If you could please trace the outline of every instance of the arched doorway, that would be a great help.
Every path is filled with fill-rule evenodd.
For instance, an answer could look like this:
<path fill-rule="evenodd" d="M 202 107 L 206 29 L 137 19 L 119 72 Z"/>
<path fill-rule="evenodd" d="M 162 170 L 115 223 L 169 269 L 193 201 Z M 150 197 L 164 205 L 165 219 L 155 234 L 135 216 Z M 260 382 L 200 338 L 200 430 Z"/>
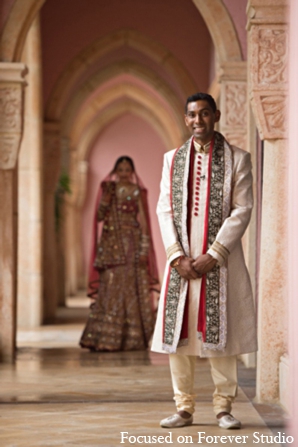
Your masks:
<path fill-rule="evenodd" d="M 146 35 L 126 28 L 107 35 L 81 53 L 79 59 L 74 58 L 65 70 L 61 73 L 55 87 L 52 81 L 52 89 L 45 93 L 46 107 L 45 118 L 47 122 L 47 137 L 44 141 L 51 141 L 49 151 L 45 148 L 45 153 L 49 153 L 50 158 L 45 158 L 47 166 L 49 161 L 53 164 L 55 150 L 61 152 L 61 144 L 67 150 L 62 151 L 68 169 L 73 173 L 84 159 L 77 158 L 80 151 L 76 145 L 85 145 L 92 121 L 96 122 L 96 116 L 100 110 L 113 109 L 112 104 L 117 102 L 121 96 L 126 98 L 127 112 L 133 102 L 134 112 L 141 116 L 147 113 L 147 118 L 158 132 L 163 133 L 159 127 L 162 122 L 162 129 L 172 128 L 171 135 L 163 135 L 163 140 L 168 139 L 168 148 L 179 143 L 184 138 L 182 121 L 179 112 L 183 106 L 183 97 L 200 87 L 194 80 L 194 76 L 189 76 L 188 72 L 167 48 L 150 39 Z M 223 70 L 222 80 L 223 92 L 229 87 L 230 95 L 238 91 L 238 83 L 245 83 L 241 61 L 241 54 L 238 38 L 233 38 L 236 34 L 233 24 L 224 5 L 220 0 L 214 2 L 196 1 L 193 6 L 201 13 L 211 33 L 219 59 L 219 65 L 216 69 L 217 73 Z M 2 31 L 2 59 L 16 61 L 20 59 L 25 39 L 26 32 L 43 3 L 46 7 L 50 3 L 32 0 L 26 3 L 17 1 L 9 3 L 5 25 Z M 90 98 L 100 83 L 105 84 L 106 103 L 103 102 L 104 94 L 100 96 L 101 105 L 96 113 L 90 112 L 89 123 L 86 114 L 79 127 L 75 117 L 76 111 L 87 102 L 84 92 L 89 91 Z M 113 98 L 113 93 L 109 94 L 108 83 L 118 70 L 133 76 L 135 87 L 128 87 Z M 117 64 L 112 60 L 117 52 L 122 51 L 125 46 L 126 58 Z M 155 91 L 146 102 L 146 89 L 142 88 L 142 83 Z M 211 18 L 215 14 L 220 19 L 221 27 L 217 27 Z M 225 131 L 229 131 L 229 125 L 235 127 L 234 122 L 226 120 Z M 53 136 L 60 134 L 62 139 L 59 145 Z M 69 98 L 75 93 L 77 103 Z M 101 60 L 103 66 L 95 66 Z M 77 184 L 74 188 L 81 194 Z M 234 74 L 230 77 L 231 66 Z M 205 27 L 201 20 L 201 30 Z M 223 94 L 221 101 L 225 105 Z M 79 94 L 81 84 L 83 91 Z M 182 59 L 185 58 L 179 49 Z M 162 78 L 169 82 L 163 83 Z M 238 108 L 243 104 L 238 103 Z"/>

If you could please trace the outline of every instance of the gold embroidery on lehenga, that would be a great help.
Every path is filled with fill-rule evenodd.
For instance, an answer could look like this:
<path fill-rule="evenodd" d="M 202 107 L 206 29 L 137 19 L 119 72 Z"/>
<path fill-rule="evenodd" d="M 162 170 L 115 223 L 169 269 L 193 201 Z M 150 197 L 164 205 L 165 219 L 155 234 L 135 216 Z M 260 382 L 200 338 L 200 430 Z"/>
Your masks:
<path fill-rule="evenodd" d="M 91 306 L 91 312 L 81 339 L 81 345 L 92 350 L 139 350 L 146 349 L 154 328 L 154 318 L 149 287 L 150 287 L 146 263 L 140 262 L 140 255 L 146 253 L 148 242 L 148 236 L 146 232 L 146 228 L 142 228 L 138 220 L 138 216 L 140 209 L 140 196 L 138 186 L 133 185 L 125 190 L 117 190 L 117 185 L 112 181 L 108 186 L 114 193 L 110 206 L 103 216 L 104 222 L 102 235 L 99 244 L 95 264 L 100 270 L 100 279 L 98 297 Z"/>

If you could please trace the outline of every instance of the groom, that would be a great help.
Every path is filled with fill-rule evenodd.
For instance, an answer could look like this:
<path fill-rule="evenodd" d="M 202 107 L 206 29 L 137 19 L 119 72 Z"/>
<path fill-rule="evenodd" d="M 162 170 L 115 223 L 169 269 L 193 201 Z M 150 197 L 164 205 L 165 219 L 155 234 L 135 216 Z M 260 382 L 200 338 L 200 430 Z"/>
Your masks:
<path fill-rule="evenodd" d="M 213 130 L 220 119 L 220 113 L 213 98 L 205 93 L 196 93 L 187 99 L 185 109 L 185 124 L 193 136 L 180 147 L 165 154 L 157 213 L 168 261 L 165 272 L 152 346 L 154 352 L 168 353 L 177 413 L 161 421 L 161 427 L 180 427 L 192 424 L 195 407 L 194 380 L 196 357 L 209 357 L 215 390 L 213 396 L 213 407 L 219 427 L 228 429 L 241 427 L 241 423 L 231 413 L 232 404 L 237 394 L 237 355 L 257 351 L 255 315 L 250 279 L 244 261 L 241 240 L 249 222 L 253 205 L 251 165 L 250 154 L 228 143 L 223 135 Z"/>

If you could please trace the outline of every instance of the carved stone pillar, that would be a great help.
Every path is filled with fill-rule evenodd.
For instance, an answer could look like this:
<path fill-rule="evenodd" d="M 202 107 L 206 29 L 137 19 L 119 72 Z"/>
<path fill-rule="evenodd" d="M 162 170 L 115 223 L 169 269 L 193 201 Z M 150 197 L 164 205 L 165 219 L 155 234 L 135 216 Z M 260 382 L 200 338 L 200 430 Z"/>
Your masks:
<path fill-rule="evenodd" d="M 22 135 L 24 78 L 27 70 L 24 64 L 18 63 L 0 63 L 0 204 L 0 321 L 0 360 L 5 361 L 13 361 L 15 349 L 16 303 L 16 211 L 17 207 L 16 186 L 16 164 Z"/>
<path fill-rule="evenodd" d="M 252 158 L 253 170 L 256 171 L 256 164 L 255 141 L 251 145 L 250 135 L 249 131 L 252 123 L 249 119 L 249 113 L 247 87 L 247 61 L 231 61 L 220 66 L 219 74 L 219 81 L 221 85 L 220 92 L 220 101 L 221 119 L 219 123 L 220 129 L 230 143 L 250 152 Z M 249 227 L 242 241 L 247 265 L 252 279 L 255 277 L 255 257 L 252 257 L 249 250 L 250 246 L 256 247 L 256 235 L 255 231 L 256 223 L 256 214 L 254 208 Z M 242 355 L 242 360 L 248 368 L 255 366 L 255 353 Z M 256 183 L 256 177 L 254 174 L 254 180 Z M 256 189 L 254 182 L 254 190 Z"/>
<path fill-rule="evenodd" d="M 25 99 L 24 132 L 20 153 L 18 167 L 18 220 L 19 224 L 18 239 L 18 285 L 17 289 L 18 311 L 18 325 L 25 327 L 34 327 L 42 324 L 43 312 L 43 268 L 42 264 L 43 258 L 42 250 L 43 246 L 43 211 L 42 207 L 43 185 L 42 177 L 43 173 L 43 130 L 41 84 L 41 55 L 40 40 L 39 17 L 36 16 L 27 35 L 22 58 L 29 68 L 28 80 Z"/>
<path fill-rule="evenodd" d="M 286 131 L 287 59 L 287 47 L 286 0 L 250 0 L 248 6 L 248 50 L 249 96 L 259 133 L 264 142 L 263 186 L 261 244 L 258 320 L 259 348 L 258 354 L 257 385 L 257 399 L 261 402 L 273 402 L 279 399 L 279 361 L 287 348 L 286 318 L 287 306 L 286 232 L 287 199 L 286 180 Z"/>
<path fill-rule="evenodd" d="M 58 289 L 57 244 L 55 214 L 55 193 L 61 167 L 61 160 L 60 141 L 59 124 L 55 122 L 46 122 L 44 126 L 44 195 L 43 202 L 44 224 L 43 268 L 44 275 L 43 302 L 44 306 L 43 317 L 44 321 L 48 322 L 54 319 L 58 302 Z"/>
<path fill-rule="evenodd" d="M 285 6 L 285 0 L 276 1 L 267 6 L 262 6 L 261 0 L 250 0 L 248 11 L 249 21 L 249 72 L 250 98 L 256 121 L 260 135 L 263 140 L 274 140 L 286 138 L 286 113 L 287 81 L 288 35 L 288 26 L 285 22 L 286 15 Z"/>

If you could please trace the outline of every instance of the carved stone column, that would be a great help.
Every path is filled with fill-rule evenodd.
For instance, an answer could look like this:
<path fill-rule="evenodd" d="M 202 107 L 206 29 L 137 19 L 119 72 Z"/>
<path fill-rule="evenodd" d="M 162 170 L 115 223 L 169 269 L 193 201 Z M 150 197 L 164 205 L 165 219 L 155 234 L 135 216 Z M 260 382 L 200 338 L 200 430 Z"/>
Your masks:
<path fill-rule="evenodd" d="M 45 122 L 44 129 L 44 195 L 43 202 L 44 224 L 43 268 L 44 275 L 43 302 L 44 306 L 43 317 L 44 321 L 48 322 L 54 319 L 58 302 L 58 289 L 57 244 L 55 214 L 55 193 L 61 167 L 60 132 L 59 123 L 53 122 Z"/>
<path fill-rule="evenodd" d="M 254 115 L 260 135 L 264 142 L 263 186 L 261 244 L 258 320 L 259 348 L 258 354 L 257 385 L 257 399 L 261 402 L 273 402 L 279 399 L 279 361 L 287 348 L 286 314 L 287 310 L 286 226 L 287 204 L 286 134 L 287 57 L 288 49 L 287 43 L 288 35 L 286 20 L 286 0 L 250 0 L 248 6 L 248 50 L 249 95 Z"/>
<path fill-rule="evenodd" d="M 17 206 L 16 187 L 16 165 L 22 134 L 23 112 L 23 103 L 24 77 L 27 71 L 25 65 L 20 63 L 0 63 L 0 204 L 0 321 L 0 360 L 5 361 L 13 361 L 15 349 L 16 305 L 16 213 Z"/>
<path fill-rule="evenodd" d="M 219 81 L 221 85 L 220 92 L 220 101 L 221 119 L 219 123 L 220 129 L 230 143 L 250 152 L 251 154 L 254 174 L 255 174 L 256 166 L 255 140 L 252 145 L 249 132 L 251 125 L 249 114 L 247 84 L 247 61 L 231 61 L 220 66 L 219 74 Z M 247 265 L 252 279 L 255 277 L 255 257 L 252 257 L 249 248 L 251 246 L 256 247 L 256 235 L 255 231 L 256 223 L 256 214 L 254 208 L 249 227 L 242 241 Z M 242 360 L 248 368 L 255 366 L 255 353 L 242 355 Z M 254 180 L 256 183 L 256 176 L 254 175 Z M 254 182 L 254 191 L 256 186 Z"/>

